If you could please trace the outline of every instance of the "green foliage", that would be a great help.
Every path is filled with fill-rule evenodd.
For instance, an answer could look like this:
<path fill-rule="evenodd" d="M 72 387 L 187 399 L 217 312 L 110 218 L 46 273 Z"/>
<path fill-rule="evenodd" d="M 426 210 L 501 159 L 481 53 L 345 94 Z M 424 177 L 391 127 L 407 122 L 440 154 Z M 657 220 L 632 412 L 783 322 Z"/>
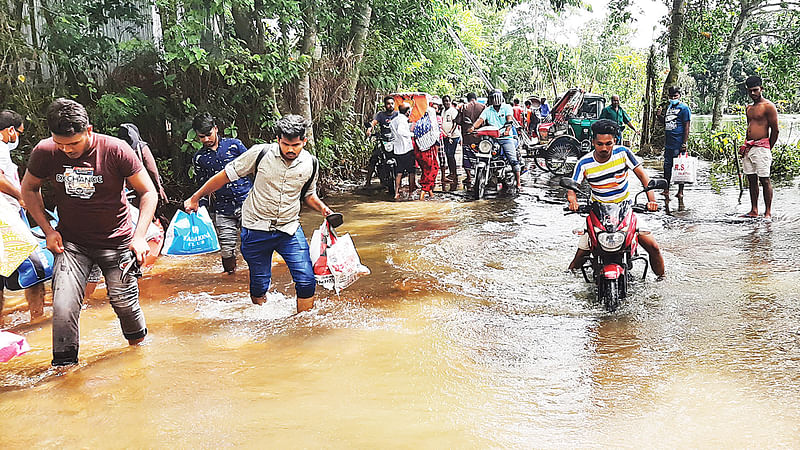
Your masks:
<path fill-rule="evenodd" d="M 693 154 L 714 163 L 713 167 L 716 172 L 735 174 L 738 168 L 736 161 L 739 156 L 739 149 L 746 139 L 747 125 L 746 120 L 742 119 L 735 122 L 727 124 L 719 131 L 713 132 L 708 129 L 690 135 L 689 149 Z M 777 144 L 772 151 L 773 157 L 771 172 L 771 177 L 778 179 L 791 177 L 800 172 L 800 141 L 792 144 Z"/>
<path fill-rule="evenodd" d="M 325 173 L 330 176 L 341 179 L 355 179 L 361 168 L 365 167 L 371 154 L 369 143 L 361 127 L 348 120 L 345 112 L 333 110 L 328 110 L 318 123 L 318 128 L 315 152 Z"/>

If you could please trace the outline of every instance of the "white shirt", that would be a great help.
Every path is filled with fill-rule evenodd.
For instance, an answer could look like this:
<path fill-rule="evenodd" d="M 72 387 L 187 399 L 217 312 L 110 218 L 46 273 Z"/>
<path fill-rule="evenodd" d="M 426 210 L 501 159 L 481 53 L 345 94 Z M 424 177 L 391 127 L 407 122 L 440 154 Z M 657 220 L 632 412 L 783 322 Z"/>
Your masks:
<path fill-rule="evenodd" d="M 392 133 L 392 140 L 394 147 L 394 153 L 397 155 L 403 155 L 413 150 L 412 138 L 413 134 L 410 130 L 408 119 L 404 114 L 399 114 L 390 122 L 390 126 Z"/>
<path fill-rule="evenodd" d="M 17 165 L 13 163 L 7 143 L 0 141 L 0 171 L 11 183 L 13 185 L 19 189 L 21 186 Z M 10 204 L 18 209 L 20 208 L 19 202 L 12 196 L 2 192 L 3 196 Z"/>
<path fill-rule="evenodd" d="M 454 107 L 451 107 L 445 111 L 443 115 L 442 126 L 442 130 L 446 137 L 453 138 L 453 139 L 461 137 L 461 130 L 459 125 L 455 121 L 458 114 L 458 110 Z"/>

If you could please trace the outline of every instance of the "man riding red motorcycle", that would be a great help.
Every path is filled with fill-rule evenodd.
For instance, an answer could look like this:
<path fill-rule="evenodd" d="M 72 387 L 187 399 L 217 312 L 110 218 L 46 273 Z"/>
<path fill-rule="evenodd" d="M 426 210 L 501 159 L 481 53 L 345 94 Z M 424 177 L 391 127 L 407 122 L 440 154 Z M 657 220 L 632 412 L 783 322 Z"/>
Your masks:
<path fill-rule="evenodd" d="M 591 126 L 594 150 L 580 159 L 576 165 L 572 179 L 579 185 L 584 179 L 589 183 L 592 193 L 592 200 L 601 203 L 620 203 L 628 200 L 630 195 L 628 180 L 628 173 L 632 170 L 644 187 L 649 185 L 650 179 L 631 150 L 623 146 L 615 146 L 615 140 L 620 127 L 609 119 L 600 119 Z M 647 251 L 651 267 L 659 280 L 664 278 L 664 262 L 658 244 L 650 232 L 637 230 L 639 244 Z M 576 255 L 570 264 L 569 269 L 580 269 L 591 252 L 588 233 L 584 233 L 581 237 Z M 566 192 L 570 210 L 578 211 L 580 207 L 574 190 L 570 189 Z M 650 211 L 656 211 L 658 207 L 652 191 L 646 192 L 648 200 L 646 207 Z"/>

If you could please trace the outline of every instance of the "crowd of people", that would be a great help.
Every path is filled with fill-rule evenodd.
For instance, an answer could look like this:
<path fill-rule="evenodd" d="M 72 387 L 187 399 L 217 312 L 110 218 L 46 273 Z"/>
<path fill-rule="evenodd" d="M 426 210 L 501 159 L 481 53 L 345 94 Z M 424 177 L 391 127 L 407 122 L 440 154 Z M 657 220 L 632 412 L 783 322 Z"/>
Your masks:
<path fill-rule="evenodd" d="M 121 126 L 119 138 L 94 132 L 85 108 L 76 101 L 60 98 L 47 107 L 46 122 L 51 134 L 33 148 L 23 179 L 9 156 L 24 129 L 23 117 L 12 111 L 0 110 L 0 202 L 6 202 L 24 218 L 29 214 L 45 235 L 47 249 L 55 255 L 53 278 L 53 366 L 72 366 L 78 363 L 80 313 L 93 266 L 97 266 L 106 280 L 108 298 L 120 322 L 122 334 L 131 346 L 143 341 L 148 332 L 141 307 L 135 266 L 143 264 L 148 254 L 147 230 L 154 218 L 159 199 L 165 199 L 154 161 L 134 126 Z M 212 114 L 198 114 L 191 123 L 202 146 L 192 160 L 201 187 L 183 203 L 189 213 L 206 204 L 213 211 L 220 242 L 223 272 L 235 273 L 237 244 L 249 268 L 249 292 L 252 303 L 263 304 L 271 283 L 272 256 L 275 251 L 284 258 L 295 284 L 298 313 L 313 308 L 316 282 L 305 235 L 299 221 L 301 202 L 329 219 L 336 214 L 317 196 L 318 160 L 306 150 L 308 122 L 298 115 L 288 115 L 277 121 L 275 142 L 246 147 L 240 140 L 222 137 Z M 471 145 L 477 139 L 470 131 L 485 124 L 499 126 L 515 119 L 521 129 L 535 131 L 535 124 L 550 113 L 546 100 L 504 103 L 502 93 L 492 92 L 487 107 L 472 92 L 461 102 L 446 96 L 431 99 L 427 109 L 413 126 L 409 124 L 410 104 L 395 105 L 393 96 L 383 98 L 384 109 L 375 116 L 368 132 L 379 134 L 380 150 L 396 154 L 398 198 L 403 177 L 408 177 L 409 195 L 419 186 L 423 200 L 432 196 L 437 174 L 444 184 L 458 184 L 456 154 L 460 146 L 468 185 Z M 622 126 L 633 127 L 615 95 L 601 120 L 592 124 L 593 149 L 578 161 L 572 180 L 588 182 L 594 202 L 618 203 L 630 197 L 629 171 L 645 186 L 650 180 L 632 150 L 618 144 Z M 771 151 L 778 139 L 777 111 L 773 103 L 762 97 L 762 79 L 750 76 L 745 83 L 753 103 L 747 107 L 747 140 L 741 150 L 753 205 L 747 217 L 758 216 L 758 184 L 763 185 L 766 219 L 771 217 L 772 190 L 769 177 Z M 669 88 L 670 102 L 665 112 L 666 133 L 664 177 L 670 178 L 670 159 L 687 150 L 690 114 L 677 88 Z M 641 231 L 639 241 L 648 253 L 654 272 L 661 278 L 665 273 L 664 262 L 654 236 Z M 51 185 L 60 217 L 56 229 L 52 226 L 44 206 L 40 188 L 45 181 Z M 43 315 L 43 282 L 25 291 L 32 318 Z M 570 268 L 580 267 L 591 250 L 583 238 Z M 519 165 L 514 152 L 507 152 L 519 182 Z M 129 204 L 139 205 L 138 223 L 132 223 Z M 567 192 L 569 209 L 578 208 L 574 191 Z M 502 145 L 514 145 L 511 131 L 501 136 Z M 648 192 L 647 209 L 658 208 L 652 193 Z M 2 289 L 6 280 L 0 278 L 0 313 L 3 305 Z M 422 172 L 417 184 L 416 165 Z"/>
<path fill-rule="evenodd" d="M 407 197 L 412 198 L 415 191 L 420 189 L 419 200 L 433 198 L 433 190 L 438 176 L 443 189 L 449 186 L 453 189 L 457 187 L 460 180 L 456 156 L 460 149 L 462 154 L 462 166 L 465 176 L 463 183 L 466 188 L 471 182 L 471 164 L 475 156 L 472 148 L 480 139 L 472 132 L 484 124 L 500 128 L 513 120 L 516 124 L 498 139 L 505 150 L 504 154 L 515 171 L 518 188 L 520 184 L 521 164 L 516 155 L 519 141 L 515 136 L 519 129 L 531 136 L 538 136 L 538 124 L 551 113 L 545 97 L 532 97 L 520 105 L 520 99 L 514 99 L 512 104 L 507 104 L 501 91 L 493 90 L 485 102 L 480 102 L 474 92 L 469 93 L 462 99 L 453 99 L 450 95 L 430 96 L 426 110 L 416 122 L 409 122 L 413 104 L 406 102 L 396 105 L 394 96 L 384 96 L 383 109 L 376 113 L 367 131 L 367 136 L 376 135 L 378 142 L 368 164 L 365 185 L 370 185 L 382 151 L 392 152 L 396 159 L 395 200 L 402 198 L 403 177 L 408 177 Z M 416 178 L 416 167 L 420 169 L 419 184 Z M 432 130 L 434 137 L 429 139 Z"/>

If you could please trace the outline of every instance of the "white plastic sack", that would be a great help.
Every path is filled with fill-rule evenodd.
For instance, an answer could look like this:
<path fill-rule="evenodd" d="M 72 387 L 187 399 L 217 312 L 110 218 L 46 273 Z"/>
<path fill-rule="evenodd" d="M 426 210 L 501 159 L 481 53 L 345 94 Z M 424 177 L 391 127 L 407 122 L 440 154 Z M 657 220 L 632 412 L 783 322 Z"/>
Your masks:
<path fill-rule="evenodd" d="M 0 275 L 4 277 L 9 277 L 28 257 L 34 250 L 38 248 L 38 242 L 31 232 L 28 226 L 22 219 L 20 215 L 19 210 L 10 204 L 4 198 L 0 198 Z"/>
<path fill-rule="evenodd" d="M 696 183 L 697 157 L 691 157 L 686 153 L 681 153 L 673 160 L 672 182 L 677 183 Z"/>
<path fill-rule="evenodd" d="M 29 345 L 24 337 L 10 332 L 0 331 L 0 362 L 6 362 L 15 357 L 23 354 L 30 350 L 30 346 Z"/>
<path fill-rule="evenodd" d="M 322 224 L 313 234 L 309 248 L 310 257 L 313 263 L 315 276 L 318 284 L 327 289 L 333 290 L 337 293 L 351 285 L 360 277 L 370 273 L 369 269 L 361 263 L 356 249 L 349 233 L 338 237 L 325 220 Z"/>
<path fill-rule="evenodd" d="M 145 240 L 148 241 L 155 239 L 160 239 L 162 234 L 162 230 L 152 221 L 148 226 L 147 232 L 146 233 Z M 138 223 L 140 213 L 139 209 L 134 206 L 130 204 L 128 205 L 130 214 L 134 228 L 135 229 Z"/>

